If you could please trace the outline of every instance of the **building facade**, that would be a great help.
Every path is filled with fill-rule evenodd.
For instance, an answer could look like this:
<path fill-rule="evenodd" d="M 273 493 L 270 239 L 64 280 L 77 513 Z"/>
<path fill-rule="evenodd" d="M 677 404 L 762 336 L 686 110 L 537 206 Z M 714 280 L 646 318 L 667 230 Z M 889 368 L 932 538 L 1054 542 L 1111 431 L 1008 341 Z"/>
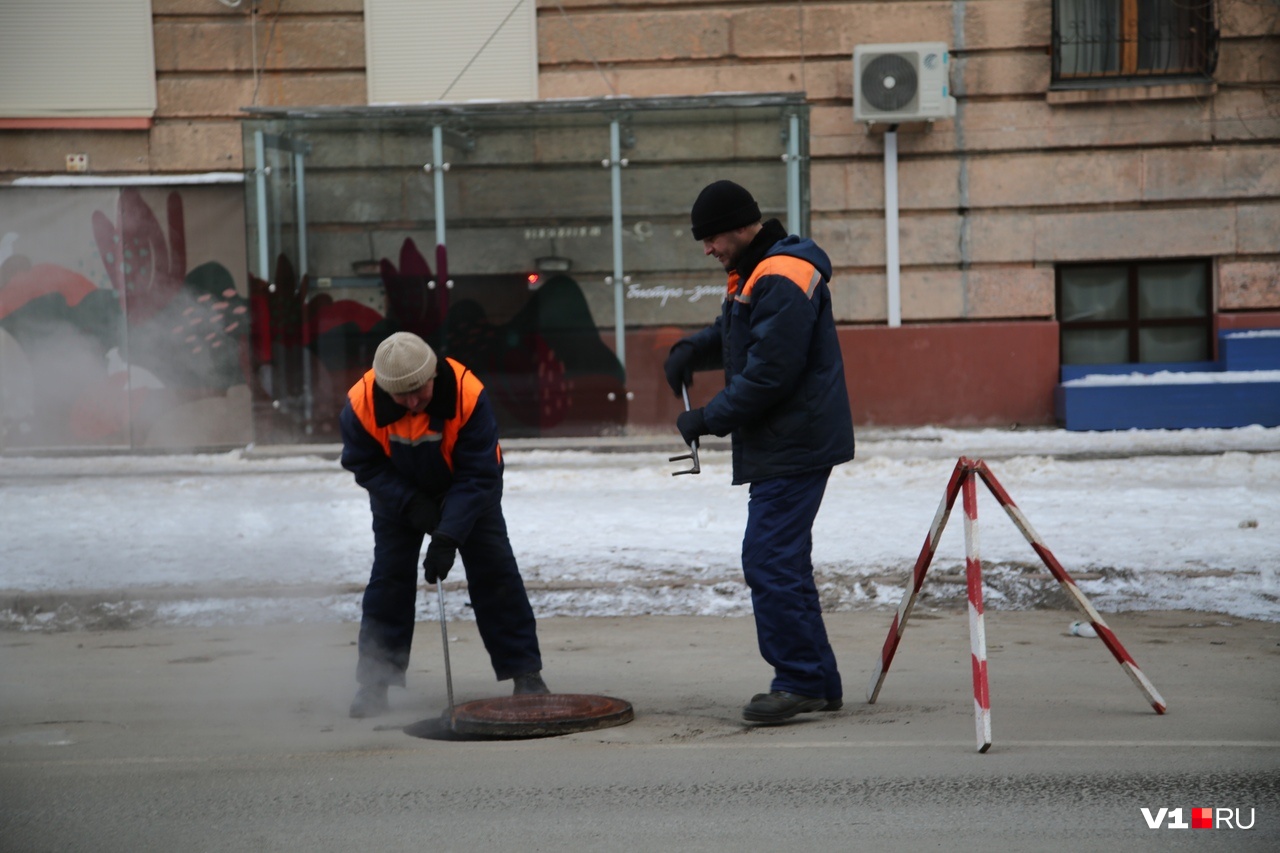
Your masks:
<path fill-rule="evenodd" d="M 668 429 L 676 409 L 659 367 L 672 341 L 714 316 L 719 274 L 692 242 L 680 250 L 677 217 L 702 184 L 726 175 L 754 183 L 771 214 L 813 237 L 835 261 L 834 296 L 857 424 L 1051 425 L 1063 372 L 1077 365 L 1204 365 L 1216 360 L 1222 330 L 1280 328 L 1280 5 L 1273 0 L 957 0 L 953 2 L 716 2 L 688 0 L 442 0 L 428 4 L 394 0 L 5 0 L 0 38 L 0 386 L 4 447 L 203 447 L 329 439 L 337 391 L 380 334 L 444 310 L 454 271 L 459 305 L 467 291 L 506 294 L 442 345 L 507 336 L 526 359 L 486 351 L 511 378 L 510 433 L 539 434 Z M 928 121 L 855 121 L 855 48 L 923 43 L 945 45 L 951 114 Z M 347 120 L 349 163 L 388 163 L 398 157 L 386 128 L 399 117 L 414 125 L 416 168 L 384 184 L 325 165 L 310 134 Z M 648 135 L 621 127 L 619 153 L 609 148 L 610 102 L 672 107 Z M 328 262 L 324 253 L 376 218 L 399 233 Z M 485 217 L 499 217 L 523 248 L 486 256 Z M 514 125 L 467 150 L 467 129 L 506 109 Z M 613 214 L 609 180 L 617 173 L 623 199 L 660 198 Z M 568 137 L 583 142 L 558 184 L 554 162 Z M 444 256 L 435 247 L 444 219 L 458 226 Z M 763 98 L 767 130 L 734 112 L 757 107 Z M 555 293 L 575 323 L 546 318 Z M 429 136 L 435 126 L 447 131 L 443 161 Z M 356 187 L 378 198 L 380 209 L 350 198 Z M 485 182 L 473 166 L 491 142 Z M 714 379 L 694 385 L 695 399 L 714 392 Z M 608 255 L 615 242 L 627 252 L 621 267 Z M 427 331 L 450 333 L 443 313 Z M 594 118 L 567 119 L 577 104 Z"/>

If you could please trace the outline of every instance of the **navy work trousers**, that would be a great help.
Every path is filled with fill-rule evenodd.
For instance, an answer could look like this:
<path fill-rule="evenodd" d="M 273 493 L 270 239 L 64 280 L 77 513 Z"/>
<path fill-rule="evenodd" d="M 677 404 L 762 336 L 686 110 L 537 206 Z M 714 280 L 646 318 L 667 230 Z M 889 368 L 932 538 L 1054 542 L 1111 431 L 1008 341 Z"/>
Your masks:
<path fill-rule="evenodd" d="M 499 505 L 479 518 L 459 552 L 478 629 L 498 680 L 541 670 L 542 666 L 533 612 L 509 541 L 506 524 Z M 423 534 L 397 520 L 373 514 L 374 559 L 370 580 L 365 590 L 358 642 L 357 681 L 361 684 L 404 685 L 415 624 L 415 612 Z"/>
<path fill-rule="evenodd" d="M 770 689 L 832 700 L 843 698 L 841 680 L 825 628 L 811 560 L 813 527 L 830 473 L 830 467 L 814 473 L 758 481 L 750 485 L 747 525 L 743 541 L 742 558 L 745 579 L 751 591 L 760 652 L 776 672 Z"/>

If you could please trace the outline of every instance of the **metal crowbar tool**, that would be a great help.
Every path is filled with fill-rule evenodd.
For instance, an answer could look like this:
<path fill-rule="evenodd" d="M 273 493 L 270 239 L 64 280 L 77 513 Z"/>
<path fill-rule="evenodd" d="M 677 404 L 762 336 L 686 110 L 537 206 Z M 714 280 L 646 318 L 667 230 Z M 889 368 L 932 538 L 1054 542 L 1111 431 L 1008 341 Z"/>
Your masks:
<path fill-rule="evenodd" d="M 454 728 L 455 719 L 454 698 L 452 683 L 449 650 L 444 594 L 442 581 L 436 582 L 439 613 L 439 620 L 441 628 L 443 652 L 447 687 L 448 707 L 448 721 L 450 730 Z"/>
<path fill-rule="evenodd" d="M 690 453 L 669 457 L 669 461 L 692 460 L 692 467 L 686 470 L 672 472 L 672 477 L 684 474 L 700 474 L 700 464 L 698 452 L 698 441 L 696 437 L 689 445 Z M 682 384 L 681 388 L 685 412 L 690 411 L 690 403 L 686 385 Z"/>

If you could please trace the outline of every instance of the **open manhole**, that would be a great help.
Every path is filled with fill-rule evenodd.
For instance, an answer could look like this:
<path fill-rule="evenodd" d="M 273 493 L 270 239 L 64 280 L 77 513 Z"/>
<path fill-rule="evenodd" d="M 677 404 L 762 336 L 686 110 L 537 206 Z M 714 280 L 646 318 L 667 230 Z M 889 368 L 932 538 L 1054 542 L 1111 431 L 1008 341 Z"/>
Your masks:
<path fill-rule="evenodd" d="M 601 729 L 625 724 L 635 719 L 631 703 L 618 698 L 583 694 L 525 694 L 476 700 L 454 707 L 452 725 L 447 711 L 439 717 L 429 718 L 406 726 L 402 731 L 412 736 L 438 740 L 492 740 L 540 738 Z"/>

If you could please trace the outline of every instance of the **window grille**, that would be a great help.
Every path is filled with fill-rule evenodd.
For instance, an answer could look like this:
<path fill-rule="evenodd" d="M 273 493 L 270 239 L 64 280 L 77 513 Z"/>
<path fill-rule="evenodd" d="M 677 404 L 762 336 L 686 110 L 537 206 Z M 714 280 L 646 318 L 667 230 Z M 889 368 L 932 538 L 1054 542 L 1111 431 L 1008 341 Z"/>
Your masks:
<path fill-rule="evenodd" d="M 1218 34 L 1214 21 L 1212 0 L 1055 0 L 1052 39 L 1054 81 L 1069 81 L 1108 78 L 1211 75 L 1216 65 Z"/>

